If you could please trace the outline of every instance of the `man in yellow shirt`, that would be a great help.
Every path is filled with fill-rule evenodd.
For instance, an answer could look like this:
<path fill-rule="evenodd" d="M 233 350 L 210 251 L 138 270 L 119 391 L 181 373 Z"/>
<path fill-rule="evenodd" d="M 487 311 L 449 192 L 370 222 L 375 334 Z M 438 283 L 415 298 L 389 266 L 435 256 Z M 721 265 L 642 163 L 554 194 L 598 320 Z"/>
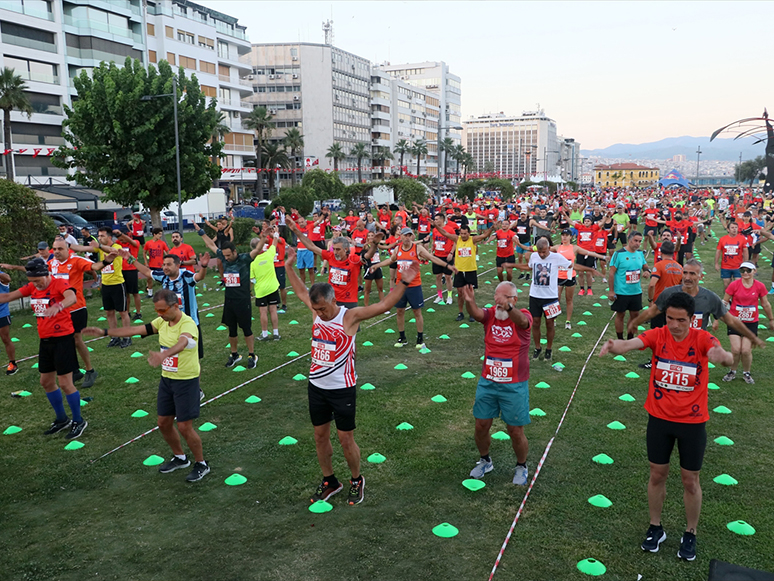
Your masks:
<path fill-rule="evenodd" d="M 108 323 L 109 329 L 115 329 L 117 325 L 116 311 L 120 314 L 123 327 L 129 327 L 131 323 L 128 312 L 128 304 L 123 273 L 123 259 L 120 255 L 111 261 L 105 257 L 113 249 L 122 250 L 122 246 L 115 241 L 112 228 L 108 227 L 101 227 L 98 233 L 98 238 L 100 245 L 98 251 L 100 261 L 107 265 L 102 270 L 102 284 L 101 291 L 103 307 Z M 108 347 L 117 347 L 126 348 L 132 344 L 131 335 L 121 339 L 115 337 L 109 342 Z"/>
<path fill-rule="evenodd" d="M 97 336 L 128 337 L 132 335 L 148 336 L 154 334 L 159 334 L 160 351 L 150 351 L 147 362 L 153 367 L 161 366 L 162 370 L 157 399 L 158 427 L 174 455 L 170 461 L 159 468 L 159 472 L 166 473 L 191 466 L 181 446 L 180 434 L 186 441 L 195 459 L 193 468 L 186 478 L 187 482 L 197 482 L 210 472 L 210 468 L 204 459 L 201 440 L 193 426 L 193 420 L 199 417 L 200 407 L 200 391 L 199 382 L 200 368 L 197 349 L 198 329 L 194 320 L 179 309 L 177 294 L 167 289 L 162 289 L 153 295 L 154 309 L 159 316 L 149 324 L 107 329 L 88 327 L 82 333 Z M 177 430 L 175 430 L 175 417 L 177 421 Z"/>
<path fill-rule="evenodd" d="M 254 287 L 255 304 L 259 308 L 262 333 L 258 341 L 279 340 L 278 319 L 277 309 L 280 303 L 279 284 L 274 266 L 277 250 L 275 244 L 274 227 L 269 225 L 264 227 L 259 238 L 254 238 L 251 242 L 251 249 L 259 248 L 258 254 L 252 262 L 250 269 L 250 277 Z M 268 321 L 270 315 L 273 328 L 273 333 L 269 336 L 268 329 Z"/>

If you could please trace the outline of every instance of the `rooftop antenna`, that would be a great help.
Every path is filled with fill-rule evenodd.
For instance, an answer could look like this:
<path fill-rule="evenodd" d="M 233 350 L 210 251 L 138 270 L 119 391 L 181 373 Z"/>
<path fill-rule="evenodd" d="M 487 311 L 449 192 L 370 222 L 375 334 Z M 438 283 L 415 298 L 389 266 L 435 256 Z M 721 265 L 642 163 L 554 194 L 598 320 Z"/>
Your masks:
<path fill-rule="evenodd" d="M 324 44 L 329 46 L 333 45 L 334 41 L 333 20 L 327 20 L 323 23 L 322 28 L 324 32 Z"/>

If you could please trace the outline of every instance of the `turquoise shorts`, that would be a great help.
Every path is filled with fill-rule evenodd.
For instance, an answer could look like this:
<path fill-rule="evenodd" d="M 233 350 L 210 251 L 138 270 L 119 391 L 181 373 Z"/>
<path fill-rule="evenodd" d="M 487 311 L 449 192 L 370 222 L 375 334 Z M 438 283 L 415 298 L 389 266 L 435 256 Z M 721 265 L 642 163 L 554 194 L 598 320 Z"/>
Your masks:
<path fill-rule="evenodd" d="M 508 426 L 523 426 L 531 423 L 529 412 L 529 396 L 528 381 L 513 383 L 498 383 L 482 378 L 478 381 L 473 412 L 475 419 L 494 419 L 500 417 Z"/>

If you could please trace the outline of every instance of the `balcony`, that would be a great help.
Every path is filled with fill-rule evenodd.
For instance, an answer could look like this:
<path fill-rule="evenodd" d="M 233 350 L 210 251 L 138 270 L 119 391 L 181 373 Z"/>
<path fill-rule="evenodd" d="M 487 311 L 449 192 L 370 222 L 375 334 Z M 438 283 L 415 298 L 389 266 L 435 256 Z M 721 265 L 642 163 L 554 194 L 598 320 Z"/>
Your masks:
<path fill-rule="evenodd" d="M 32 6 L 25 5 L 11 1 L 9 2 L 3 2 L 0 4 L 0 8 L 29 16 L 52 21 L 54 20 L 53 13 L 45 10 L 41 10 L 37 9 Z"/>
<path fill-rule="evenodd" d="M 142 35 L 124 27 L 111 25 L 93 20 L 88 20 L 74 19 L 72 16 L 64 15 L 64 24 L 81 29 L 86 29 L 99 31 L 114 35 L 123 38 L 132 39 L 135 44 L 143 44 L 143 40 Z"/>
<path fill-rule="evenodd" d="M 255 152 L 255 148 L 251 146 L 245 145 L 238 145 L 225 143 L 223 147 L 224 151 L 229 151 L 242 152 L 253 153 Z"/>
<path fill-rule="evenodd" d="M 223 125 L 227 126 L 233 131 L 240 131 L 247 130 L 243 126 L 241 119 L 230 118 L 232 119 L 227 119 L 223 121 Z"/>
<path fill-rule="evenodd" d="M 60 136 L 49 136 L 22 134 L 12 134 L 12 141 L 14 145 L 30 145 L 53 146 L 65 145 L 65 139 Z"/>
<path fill-rule="evenodd" d="M 252 82 L 246 79 L 232 78 L 231 76 L 223 75 L 218 75 L 218 77 L 221 82 L 233 84 L 238 84 L 242 86 L 252 88 Z"/>
<path fill-rule="evenodd" d="M 228 99 L 220 97 L 217 100 L 221 108 L 240 109 L 253 110 L 254 104 L 247 101 L 243 101 L 239 99 Z"/>
<path fill-rule="evenodd" d="M 59 85 L 59 77 L 58 75 L 43 73 L 38 73 L 27 71 L 17 71 L 13 71 L 24 79 L 30 81 Z"/>

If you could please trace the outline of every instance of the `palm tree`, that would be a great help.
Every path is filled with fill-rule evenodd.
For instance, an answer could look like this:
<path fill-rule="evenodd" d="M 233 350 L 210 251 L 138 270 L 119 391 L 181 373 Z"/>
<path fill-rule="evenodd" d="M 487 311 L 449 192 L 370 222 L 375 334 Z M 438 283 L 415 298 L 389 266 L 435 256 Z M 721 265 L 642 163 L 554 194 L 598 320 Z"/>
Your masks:
<path fill-rule="evenodd" d="M 339 161 L 346 159 L 346 154 L 339 143 L 333 143 L 328 149 L 325 155 L 325 157 L 333 160 L 334 166 L 334 172 L 338 172 Z"/>
<path fill-rule="evenodd" d="M 417 162 L 417 177 L 420 173 L 420 163 L 422 156 L 427 154 L 428 150 L 427 145 L 425 141 L 421 139 L 416 139 L 413 143 L 411 147 L 411 153 L 416 156 Z"/>
<path fill-rule="evenodd" d="M 350 155 L 357 159 L 357 163 L 358 183 L 362 183 L 362 170 L 361 166 L 363 158 L 368 159 L 371 157 L 370 153 L 367 148 L 366 144 L 362 143 L 356 143 L 350 151 Z"/>
<path fill-rule="evenodd" d="M 400 178 L 403 174 L 404 160 L 404 155 L 411 152 L 411 145 L 404 139 L 402 139 L 397 142 L 393 151 L 394 154 L 400 155 Z"/>
<path fill-rule="evenodd" d="M 264 106 L 256 106 L 251 112 L 249 116 L 244 119 L 243 125 L 248 129 L 254 130 L 257 136 L 255 150 L 256 148 L 256 168 L 263 168 L 265 165 L 262 160 L 262 154 L 264 141 L 270 137 L 272 130 L 275 126 L 272 121 L 273 117 Z M 256 192 L 260 189 L 259 184 L 263 183 L 259 173 L 256 182 Z"/>
<path fill-rule="evenodd" d="M 262 159 L 264 166 L 268 173 L 269 187 L 270 196 L 273 191 L 276 177 L 276 168 L 286 168 L 290 167 L 290 162 L 285 149 L 279 142 L 268 142 L 263 146 L 262 153 Z"/>
<path fill-rule="evenodd" d="M 466 154 L 464 147 L 460 143 L 454 146 L 451 152 L 451 156 L 455 161 L 455 173 L 459 174 L 460 163 L 462 159 Z"/>
<path fill-rule="evenodd" d="M 226 113 L 220 112 L 218 117 L 216 126 L 213 129 L 213 141 L 217 140 L 221 141 L 224 139 L 225 135 L 231 132 L 231 128 L 226 122 L 227 118 Z"/>
<path fill-rule="evenodd" d="M 4 146 L 6 150 L 11 150 L 8 156 L 4 156 L 6 160 L 6 179 L 14 182 L 14 169 L 12 145 L 10 115 L 12 110 L 18 110 L 31 118 L 33 110 L 32 106 L 25 92 L 28 88 L 24 80 L 20 75 L 16 75 L 13 68 L 4 67 L 0 75 L 0 108 L 3 112 Z"/>
<path fill-rule="evenodd" d="M 447 182 L 448 162 L 449 158 L 453 153 L 455 146 L 454 140 L 449 137 L 445 137 L 441 143 L 440 151 L 438 153 L 439 159 L 442 152 L 447 155 L 444 155 L 443 168 L 443 183 L 446 184 Z"/>
<path fill-rule="evenodd" d="M 384 181 L 384 162 L 387 160 L 393 160 L 394 156 L 387 147 L 383 146 L 377 147 L 372 156 L 373 161 L 378 161 L 381 168 L 381 180 Z"/>
<path fill-rule="evenodd" d="M 467 173 L 469 169 L 475 169 L 475 161 L 473 157 L 469 152 L 465 152 L 460 161 L 461 161 L 464 169 L 463 178 L 464 183 L 467 179 Z"/>
<path fill-rule="evenodd" d="M 286 133 L 283 143 L 285 147 L 290 149 L 292 162 L 291 173 L 291 183 L 294 188 L 296 184 L 296 174 L 297 160 L 296 151 L 304 147 L 304 141 L 303 136 L 297 128 L 291 128 Z"/>

